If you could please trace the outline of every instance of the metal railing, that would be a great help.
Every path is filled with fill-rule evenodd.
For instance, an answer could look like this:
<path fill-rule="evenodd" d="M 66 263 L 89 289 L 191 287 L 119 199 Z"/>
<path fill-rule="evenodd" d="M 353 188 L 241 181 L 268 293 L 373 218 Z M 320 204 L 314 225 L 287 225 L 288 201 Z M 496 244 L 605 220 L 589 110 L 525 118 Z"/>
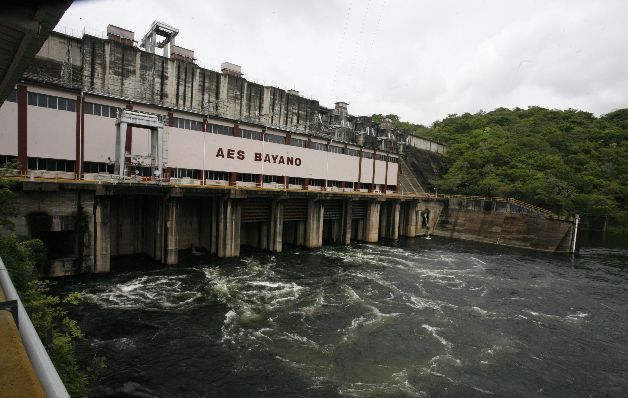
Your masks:
<path fill-rule="evenodd" d="M 48 397 L 61 398 L 70 397 L 35 329 L 15 289 L 8 272 L 8 271 L 0 257 L 0 284 L 7 300 L 16 300 L 18 309 L 19 329 L 21 338 L 30 360 L 33 368 L 40 382 L 43 389 Z"/>

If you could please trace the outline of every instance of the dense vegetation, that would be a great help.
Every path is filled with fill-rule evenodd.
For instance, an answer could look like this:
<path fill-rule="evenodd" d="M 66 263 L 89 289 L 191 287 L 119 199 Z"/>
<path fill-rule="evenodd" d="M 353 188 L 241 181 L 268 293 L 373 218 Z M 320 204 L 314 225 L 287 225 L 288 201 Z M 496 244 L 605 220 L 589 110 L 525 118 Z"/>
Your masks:
<path fill-rule="evenodd" d="M 618 110 L 599 117 L 577 110 L 551 110 L 538 107 L 525 109 L 511 109 L 499 108 L 490 112 L 479 112 L 475 114 L 451 115 L 429 127 L 402 122 L 392 115 L 396 127 L 408 129 L 412 134 L 447 144 L 450 148 L 445 160 L 445 175 L 432 183 L 442 192 L 461 194 L 514 197 L 565 214 L 577 214 L 596 217 L 609 217 L 615 229 L 626 228 L 628 217 L 628 109 Z"/>
<path fill-rule="evenodd" d="M 38 269 L 42 269 L 46 260 L 46 250 L 42 242 L 37 239 L 25 239 L 18 237 L 11 233 L 0 234 L 0 255 L 8 270 L 14 285 L 42 342 L 46 345 L 47 351 L 66 387 L 72 397 L 87 397 L 87 390 L 88 380 L 85 374 L 80 371 L 75 360 L 73 340 L 83 336 L 75 321 L 68 317 L 65 307 L 77 303 L 79 296 L 74 293 L 64 297 L 50 295 L 47 281 L 38 278 Z M 8 166 L 0 170 L 0 226 L 9 231 L 13 231 L 13 226 L 9 218 L 15 214 L 15 197 L 10 188 L 10 180 L 5 177 L 14 166 Z"/>

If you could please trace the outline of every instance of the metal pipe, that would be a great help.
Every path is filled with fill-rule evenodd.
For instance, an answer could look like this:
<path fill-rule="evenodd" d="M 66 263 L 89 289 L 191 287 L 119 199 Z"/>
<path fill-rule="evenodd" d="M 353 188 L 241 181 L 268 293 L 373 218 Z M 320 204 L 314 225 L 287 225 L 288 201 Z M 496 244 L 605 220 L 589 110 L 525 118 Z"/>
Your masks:
<path fill-rule="evenodd" d="M 18 306 L 18 318 L 20 322 L 19 332 L 34 370 L 45 392 L 48 397 L 61 398 L 70 397 L 36 331 L 14 287 L 8 272 L 1 258 L 0 259 L 0 284 L 7 300 L 17 300 Z"/>

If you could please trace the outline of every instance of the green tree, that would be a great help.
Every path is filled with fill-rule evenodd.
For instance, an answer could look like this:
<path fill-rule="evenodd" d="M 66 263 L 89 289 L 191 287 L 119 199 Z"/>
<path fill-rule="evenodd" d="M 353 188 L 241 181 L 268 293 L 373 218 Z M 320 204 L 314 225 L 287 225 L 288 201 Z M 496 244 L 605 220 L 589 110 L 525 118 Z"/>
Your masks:
<path fill-rule="evenodd" d="M 47 281 L 38 279 L 38 270 L 42 268 L 46 260 L 46 249 L 42 242 L 37 239 L 27 240 L 21 239 L 13 234 L 0 234 L 0 254 L 5 264 L 17 291 L 41 340 L 45 343 L 48 353 L 68 391 L 72 397 L 87 397 L 88 377 L 80 370 L 76 362 L 73 341 L 83 336 L 75 321 L 67 316 L 66 306 L 78 304 L 80 297 L 76 292 L 64 297 L 50 295 Z M 6 177 L 11 175 L 12 166 L 8 165 L 0 169 L 0 225 L 10 232 L 14 228 L 9 218 L 16 214 L 15 201 L 15 196 L 11 189 L 11 179 Z"/>

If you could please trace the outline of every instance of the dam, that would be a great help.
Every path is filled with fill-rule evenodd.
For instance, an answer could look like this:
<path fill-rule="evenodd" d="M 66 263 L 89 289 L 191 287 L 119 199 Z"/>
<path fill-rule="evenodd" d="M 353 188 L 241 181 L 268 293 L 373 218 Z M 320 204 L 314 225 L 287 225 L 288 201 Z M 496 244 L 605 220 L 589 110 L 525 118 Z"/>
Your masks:
<path fill-rule="evenodd" d="M 355 242 L 373 243 L 382 240 L 397 240 L 400 236 L 416 238 L 426 234 L 550 252 L 573 252 L 577 225 L 573 220 L 562 219 L 548 212 L 511 199 L 372 193 L 337 191 L 324 191 L 138 183 L 109 183 L 82 181 L 65 181 L 25 180 L 18 183 L 19 213 L 23 215 L 14 219 L 17 234 L 41 238 L 49 249 L 51 268 L 45 272 L 52 276 L 68 275 L 87 272 L 109 272 L 112 256 L 143 254 L 166 265 L 176 265 L 181 251 L 200 251 L 223 258 L 239 256 L 241 246 L 279 253 L 286 244 L 312 249 L 320 248 L 326 243 L 345 245 Z"/>
<path fill-rule="evenodd" d="M 17 162 L 15 190 L 18 196 L 18 215 L 14 220 L 17 235 L 39 238 L 46 244 L 52 264 L 44 273 L 49 276 L 110 272 L 112 257 L 141 254 L 167 265 L 176 265 L 181 251 L 202 251 L 222 258 L 237 257 L 242 246 L 278 253 L 288 244 L 316 250 L 324 244 L 343 244 L 432 235 L 552 252 L 575 252 L 578 219 L 568 219 L 514 199 L 446 196 L 429 193 L 428 179 L 414 176 L 422 155 L 443 156 L 447 147 L 414 136 L 394 126 L 392 120 L 350 115 L 347 101 L 339 101 L 329 109 L 293 90 L 283 90 L 245 80 L 241 66 L 226 61 L 217 72 L 197 66 L 194 51 L 175 45 L 178 29 L 157 20 L 139 42 L 131 30 L 109 25 L 106 34 L 74 36 L 53 31 L 0 108 L 0 163 Z"/>

